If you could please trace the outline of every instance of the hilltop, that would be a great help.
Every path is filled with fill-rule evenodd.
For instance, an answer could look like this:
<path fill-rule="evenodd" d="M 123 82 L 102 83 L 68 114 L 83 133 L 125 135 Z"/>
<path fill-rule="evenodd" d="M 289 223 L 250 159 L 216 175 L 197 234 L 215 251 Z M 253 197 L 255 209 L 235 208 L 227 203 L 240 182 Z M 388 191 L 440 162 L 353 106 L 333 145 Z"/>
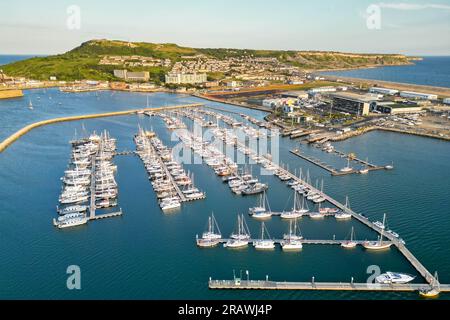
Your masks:
<path fill-rule="evenodd" d="M 103 56 L 139 56 L 165 60 L 173 63 L 198 56 L 219 60 L 249 56 L 257 58 L 275 58 L 281 63 L 310 71 L 315 71 L 325 69 L 342 69 L 394 65 L 410 64 L 413 59 L 404 55 L 394 54 L 360 54 L 336 52 L 306 51 L 281 51 L 271 50 L 190 48 L 168 43 L 164 44 L 159 44 L 140 42 L 129 42 L 113 40 L 93 40 L 85 42 L 67 53 L 44 57 L 37 57 L 12 63 L 1 67 L 6 74 L 12 76 L 19 76 L 41 80 L 48 80 L 50 76 L 55 76 L 60 80 L 80 80 L 84 79 L 103 80 L 115 80 L 112 70 L 124 67 L 123 65 L 104 65 L 100 63 Z M 149 71 L 152 80 L 158 82 L 163 81 L 165 75 L 171 68 L 167 65 L 142 67 L 144 66 L 126 67 L 126 69 L 134 71 Z"/>

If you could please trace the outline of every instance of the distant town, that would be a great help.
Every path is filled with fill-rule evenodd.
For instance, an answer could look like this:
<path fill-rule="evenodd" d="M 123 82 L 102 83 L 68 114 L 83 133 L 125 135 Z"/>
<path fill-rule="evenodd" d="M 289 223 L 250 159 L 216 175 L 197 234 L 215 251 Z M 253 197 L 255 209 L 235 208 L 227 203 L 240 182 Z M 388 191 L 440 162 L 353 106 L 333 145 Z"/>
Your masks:
<path fill-rule="evenodd" d="M 271 112 L 268 119 L 281 128 L 286 135 L 308 135 L 311 141 L 340 140 L 375 129 L 398 131 L 446 139 L 450 139 L 449 123 L 450 119 L 450 98 L 444 95 L 450 90 L 440 92 L 438 88 L 432 88 L 427 92 L 399 89 L 395 84 L 391 87 L 382 84 L 323 76 L 319 73 L 311 72 L 281 61 L 275 57 L 256 57 L 249 55 L 226 57 L 222 59 L 208 57 L 206 54 L 184 55 L 177 61 L 137 55 L 102 55 L 97 65 L 110 68 L 115 81 L 88 80 L 70 81 L 61 81 L 55 76 L 51 76 L 46 81 L 29 79 L 25 77 L 12 77 L 0 72 L 0 97 L 7 98 L 21 96 L 21 89 L 49 87 L 59 87 L 61 91 L 70 93 L 103 90 L 118 90 L 140 92 L 168 91 L 195 95 L 203 98 Z M 144 68 L 162 68 L 166 70 L 163 83 L 151 82 L 151 73 Z"/>

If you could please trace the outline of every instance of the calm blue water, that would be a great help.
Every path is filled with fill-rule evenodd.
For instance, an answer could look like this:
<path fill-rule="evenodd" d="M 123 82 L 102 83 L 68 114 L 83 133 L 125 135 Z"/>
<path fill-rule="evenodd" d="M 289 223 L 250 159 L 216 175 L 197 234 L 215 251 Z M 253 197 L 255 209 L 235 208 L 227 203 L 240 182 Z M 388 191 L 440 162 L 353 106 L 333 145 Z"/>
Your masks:
<path fill-rule="evenodd" d="M 6 55 L 0 54 L 0 66 L 22 60 L 28 59 L 34 57 L 41 56 L 43 55 Z"/>
<path fill-rule="evenodd" d="M 391 66 L 367 69 L 361 69 L 342 71 L 338 71 L 322 72 L 322 74 L 340 76 L 377 80 L 424 85 L 446 87 L 450 87 L 450 57 L 445 56 L 443 57 L 424 57 L 422 61 L 414 61 L 415 65 L 399 66 Z"/>
<path fill-rule="evenodd" d="M 199 250 L 194 243 L 195 235 L 203 231 L 209 214 L 214 211 L 223 233 L 231 233 L 238 213 L 244 213 L 255 203 L 256 197 L 235 197 L 207 165 L 185 165 L 195 176 L 196 185 L 207 192 L 206 200 L 183 205 L 181 212 L 171 215 L 162 215 L 142 164 L 136 156 L 119 156 L 114 159 L 118 169 L 119 201 L 124 213 L 124 217 L 92 222 L 86 226 L 70 230 L 56 230 L 51 223 L 60 189 L 60 178 L 68 162 L 71 150 L 68 144 L 75 131 L 82 132 L 82 124 L 88 131 L 108 129 L 118 140 L 118 149 L 134 150 L 133 136 L 139 125 L 154 130 L 167 145 L 176 145 L 160 119 L 134 115 L 57 124 L 36 129 L 24 136 L 0 155 L 0 298 L 71 298 L 218 299 L 236 298 L 293 299 L 417 299 L 417 294 L 378 293 L 274 292 L 209 291 L 207 287 L 208 278 L 230 279 L 234 270 L 250 270 L 251 279 L 263 279 L 267 275 L 274 280 L 309 281 L 313 275 L 317 281 L 365 281 L 367 266 L 379 265 L 383 271 L 391 270 L 417 274 L 396 249 L 380 253 L 369 253 L 360 248 L 349 251 L 330 246 L 305 246 L 301 253 L 257 252 L 251 248 L 239 251 L 231 251 L 220 247 L 210 250 Z M 384 164 L 394 161 L 396 169 L 389 172 L 373 172 L 366 176 L 333 177 L 288 152 L 297 142 L 284 138 L 280 144 L 280 159 L 291 168 L 309 169 L 313 179 L 324 179 L 325 192 L 343 201 L 348 194 L 353 209 L 379 220 L 387 212 L 389 227 L 401 234 L 411 251 L 432 271 L 439 270 L 441 282 L 450 282 L 450 250 L 444 245 L 450 242 L 450 210 L 450 149 L 447 142 L 391 133 L 373 132 L 335 145 L 341 150 L 354 152 L 377 163 Z M 52 89 L 27 91 L 25 98 L 0 102 L 0 139 L 28 123 L 65 114 L 79 114 L 139 107 L 146 105 L 146 95 L 108 92 L 74 94 L 65 94 Z M 304 217 L 299 224 L 305 238 L 345 238 L 353 225 L 358 239 L 374 239 L 374 232 L 354 221 L 336 222 L 333 218 L 315 222 Z M 270 185 L 268 196 L 272 210 L 278 211 L 291 207 L 292 192 L 275 177 L 262 176 Z M 161 106 L 202 100 L 186 95 L 150 94 L 151 105 Z M 75 292 L 66 289 L 66 267 L 73 264 L 79 265 L 82 273 L 82 290 Z M 266 224 L 272 237 L 280 237 L 287 229 L 287 223 L 274 218 Z M 303 146 L 305 151 L 339 167 L 345 165 L 340 158 Z M 262 118 L 261 112 L 216 103 L 204 102 L 208 105 L 226 108 Z M 259 224 L 247 218 L 252 233 L 258 234 Z M 32 112 L 25 107 L 30 97 L 36 108 Z M 259 173 L 255 164 L 253 174 Z"/>

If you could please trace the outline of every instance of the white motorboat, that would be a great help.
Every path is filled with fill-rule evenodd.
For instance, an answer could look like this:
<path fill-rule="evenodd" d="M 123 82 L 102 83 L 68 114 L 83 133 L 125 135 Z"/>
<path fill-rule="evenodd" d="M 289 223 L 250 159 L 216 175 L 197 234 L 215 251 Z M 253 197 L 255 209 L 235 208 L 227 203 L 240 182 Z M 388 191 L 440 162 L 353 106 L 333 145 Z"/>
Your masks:
<path fill-rule="evenodd" d="M 416 276 L 412 276 L 408 274 L 407 274 L 392 272 L 387 272 L 385 273 L 380 275 L 375 278 L 376 282 L 383 284 L 405 284 L 410 282 L 414 280 Z"/>

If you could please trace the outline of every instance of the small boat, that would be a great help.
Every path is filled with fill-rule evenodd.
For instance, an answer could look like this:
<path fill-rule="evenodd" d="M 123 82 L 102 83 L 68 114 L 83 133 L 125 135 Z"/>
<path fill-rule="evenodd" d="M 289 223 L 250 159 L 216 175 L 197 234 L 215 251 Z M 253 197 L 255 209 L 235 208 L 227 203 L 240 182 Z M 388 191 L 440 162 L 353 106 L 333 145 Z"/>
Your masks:
<path fill-rule="evenodd" d="M 354 240 L 354 229 L 352 226 L 350 240 L 345 242 L 341 243 L 341 247 L 348 248 L 354 248 L 358 245 L 357 244 Z"/>
<path fill-rule="evenodd" d="M 30 98 L 28 108 L 31 110 L 33 110 L 33 105 L 31 101 L 31 100 Z"/>
<path fill-rule="evenodd" d="M 268 250 L 273 249 L 275 248 L 275 244 L 273 240 L 270 239 L 270 236 L 264 222 L 262 222 L 261 225 L 261 239 L 258 240 L 253 243 L 253 246 L 258 250 Z M 264 234 L 267 233 L 268 238 L 266 239 L 264 239 Z"/>
<path fill-rule="evenodd" d="M 65 220 L 61 222 L 57 223 L 57 227 L 60 229 L 78 226 L 82 225 L 87 224 L 88 220 L 86 217 L 77 217 L 79 218 L 74 218 Z"/>
<path fill-rule="evenodd" d="M 385 169 L 389 170 L 393 170 L 394 168 L 393 162 L 391 165 L 387 165 L 386 164 Z"/>
<path fill-rule="evenodd" d="M 437 272 L 434 275 L 432 282 L 431 281 L 430 286 L 419 289 L 419 295 L 425 298 L 436 298 L 440 293 L 440 285 Z"/>
<path fill-rule="evenodd" d="M 407 274 L 391 272 L 387 272 L 385 273 L 380 275 L 375 278 L 375 279 L 377 283 L 386 284 L 405 284 L 410 282 L 414 280 L 416 276 L 412 276 Z"/>

